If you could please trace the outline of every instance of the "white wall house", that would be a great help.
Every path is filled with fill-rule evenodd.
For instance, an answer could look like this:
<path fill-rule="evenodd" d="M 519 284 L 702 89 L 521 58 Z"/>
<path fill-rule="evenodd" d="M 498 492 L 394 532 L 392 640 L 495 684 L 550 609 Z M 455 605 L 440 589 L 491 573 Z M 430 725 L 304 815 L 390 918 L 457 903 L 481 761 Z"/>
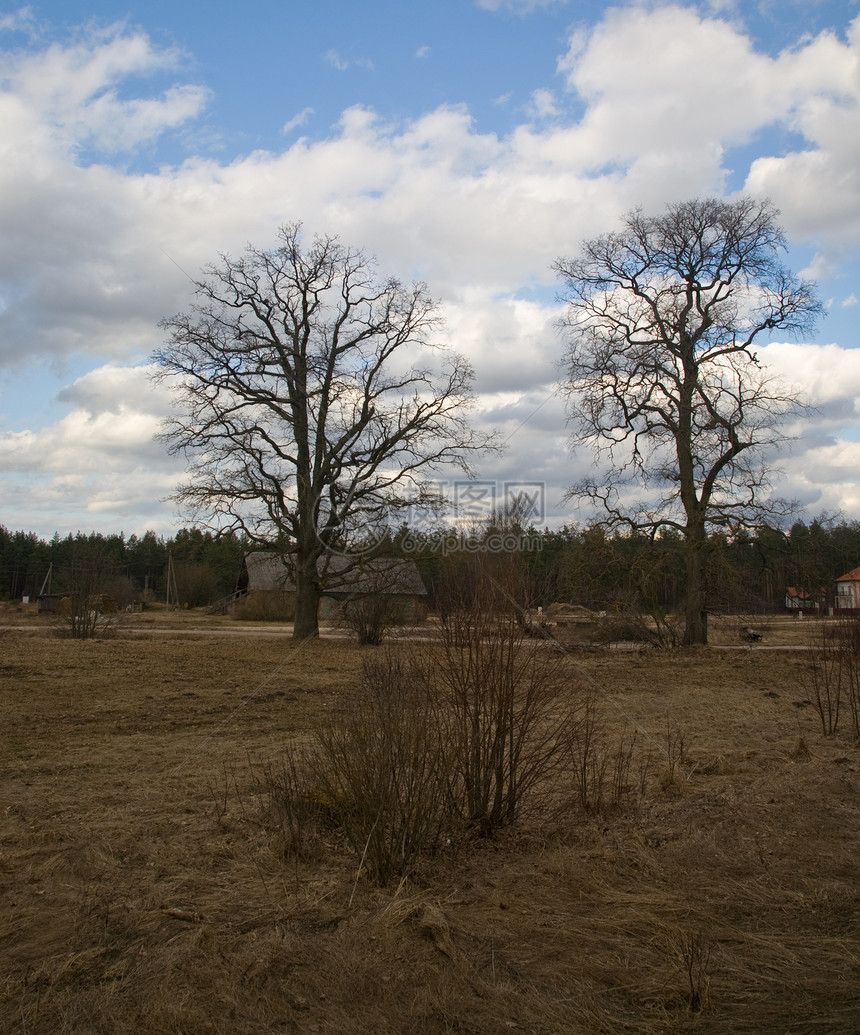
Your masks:
<path fill-rule="evenodd" d="M 860 609 L 860 566 L 836 579 L 836 585 L 835 606 L 836 610 L 853 609 Z"/>
<path fill-rule="evenodd" d="M 815 610 L 818 601 L 800 587 L 788 586 L 786 589 L 785 608 L 791 611 L 796 611 Z"/>

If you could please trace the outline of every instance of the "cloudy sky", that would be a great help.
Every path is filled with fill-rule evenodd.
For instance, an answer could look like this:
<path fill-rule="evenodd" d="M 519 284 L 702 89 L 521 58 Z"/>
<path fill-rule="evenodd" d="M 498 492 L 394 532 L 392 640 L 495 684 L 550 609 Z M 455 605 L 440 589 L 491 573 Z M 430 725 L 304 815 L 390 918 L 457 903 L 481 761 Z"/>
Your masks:
<path fill-rule="evenodd" d="M 161 343 L 158 321 L 189 305 L 192 276 L 217 254 L 273 242 L 277 224 L 294 220 L 376 254 L 384 273 L 425 280 L 444 306 L 447 341 L 472 359 L 480 398 L 479 418 L 510 437 L 506 456 L 481 466 L 481 479 L 545 481 L 548 518 L 577 520 L 559 501 L 589 460 L 568 452 L 562 404 L 553 389 L 561 347 L 552 263 L 638 206 L 658 213 L 666 203 L 696 196 L 768 195 L 778 207 L 791 245 L 787 262 L 817 280 L 827 313 L 809 342 L 773 342 L 759 354 L 774 371 L 802 389 L 818 409 L 799 426 L 778 489 L 803 504 L 806 517 L 833 511 L 860 520 L 860 347 L 860 18 L 855 0 L 737 0 L 606 5 L 585 0 L 363 0 L 259 0 L 246 6 L 214 0 L 53 0 L 25 7 L 0 6 L 0 525 L 46 535 L 81 530 L 171 533 L 179 519 L 165 498 L 183 470 L 152 438 L 171 402 L 148 384 L 148 356 Z"/>

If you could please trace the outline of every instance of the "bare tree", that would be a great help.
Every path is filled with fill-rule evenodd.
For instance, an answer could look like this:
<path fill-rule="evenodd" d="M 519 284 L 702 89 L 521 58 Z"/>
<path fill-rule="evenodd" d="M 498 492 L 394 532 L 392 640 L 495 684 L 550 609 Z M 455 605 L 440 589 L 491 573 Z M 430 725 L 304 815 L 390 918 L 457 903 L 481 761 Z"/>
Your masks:
<path fill-rule="evenodd" d="M 394 279 L 378 280 L 374 260 L 331 237 L 318 237 L 304 248 L 299 224 L 281 227 L 277 246 L 270 251 L 248 247 L 240 259 L 222 255 L 218 264 L 205 267 L 191 311 L 163 321 L 170 338 L 153 356 L 160 373 L 174 385 L 179 409 L 166 423 L 163 436 L 172 452 L 186 455 L 190 478 L 174 497 L 198 520 L 204 517 L 216 527 L 239 530 L 251 540 L 280 550 L 296 586 L 295 638 L 318 635 L 317 608 L 326 577 L 326 561 L 335 551 L 346 552 L 358 536 L 366 549 L 372 529 L 383 527 L 408 506 L 432 507 L 438 499 L 427 476 L 438 465 L 452 463 L 467 471 L 471 453 L 492 443 L 472 430 L 467 420 L 473 374 L 467 361 L 432 342 L 441 322 L 437 306 L 420 283 L 406 288 Z"/>
<path fill-rule="evenodd" d="M 603 507 L 608 525 L 655 533 L 672 528 L 683 535 L 686 558 L 685 644 L 707 643 L 706 561 L 709 530 L 733 529 L 760 522 L 780 504 L 770 497 L 766 450 L 780 440 L 780 422 L 801 404 L 794 394 L 772 381 L 760 367 L 753 346 L 776 330 L 797 334 L 809 328 L 821 309 L 811 284 L 797 280 L 779 261 L 786 242 L 771 203 L 747 198 L 731 203 L 706 198 L 673 205 L 660 217 L 647 217 L 637 210 L 627 215 L 620 230 L 585 243 L 578 258 L 558 260 L 554 267 L 568 290 L 566 388 L 574 442 L 587 442 L 610 468 L 607 476 L 587 478 L 570 489 L 570 495 Z"/>

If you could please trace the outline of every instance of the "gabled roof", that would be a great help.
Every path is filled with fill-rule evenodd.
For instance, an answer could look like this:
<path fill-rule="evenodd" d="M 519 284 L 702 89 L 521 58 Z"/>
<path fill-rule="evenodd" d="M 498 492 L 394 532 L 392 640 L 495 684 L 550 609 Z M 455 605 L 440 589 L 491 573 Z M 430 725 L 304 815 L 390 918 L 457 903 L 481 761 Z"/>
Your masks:
<path fill-rule="evenodd" d="M 808 592 L 801 587 L 786 586 L 786 593 L 787 596 L 802 600 L 813 600 L 825 598 L 827 595 L 827 591 L 825 587 L 821 587 L 816 591 Z"/>
<path fill-rule="evenodd" d="M 860 582 L 860 567 L 857 567 L 846 574 L 839 577 L 834 581 L 840 582 L 847 581 Z"/>
<path fill-rule="evenodd" d="M 427 596 L 427 591 L 413 561 L 395 557 L 378 557 L 356 562 L 354 558 L 333 556 L 328 559 L 328 577 L 325 593 L 339 593 L 362 594 L 379 593 L 418 596 Z M 284 564 L 279 553 L 268 551 L 256 551 L 245 556 L 245 563 L 248 574 L 248 589 L 252 591 L 275 590 L 285 592 L 295 592 L 295 586 L 288 569 Z M 323 570 L 324 562 L 322 558 L 318 563 L 318 570 Z"/>

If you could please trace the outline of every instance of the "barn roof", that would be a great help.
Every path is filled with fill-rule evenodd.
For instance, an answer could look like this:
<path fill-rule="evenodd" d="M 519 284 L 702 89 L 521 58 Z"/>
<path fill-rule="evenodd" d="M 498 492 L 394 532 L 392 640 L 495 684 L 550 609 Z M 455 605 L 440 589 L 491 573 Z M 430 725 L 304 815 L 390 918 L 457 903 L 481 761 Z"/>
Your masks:
<path fill-rule="evenodd" d="M 418 596 L 426 596 L 427 592 L 414 561 L 393 557 L 379 557 L 360 561 L 354 568 L 355 559 L 334 556 L 328 559 L 328 578 L 325 592 L 329 594 L 348 593 L 360 594 L 379 593 Z M 295 586 L 288 568 L 284 565 L 281 554 L 269 551 L 256 551 L 245 556 L 245 563 L 248 574 L 248 591 L 278 590 L 285 592 L 295 592 Z M 318 564 L 318 571 L 323 568 L 322 558 Z"/>

